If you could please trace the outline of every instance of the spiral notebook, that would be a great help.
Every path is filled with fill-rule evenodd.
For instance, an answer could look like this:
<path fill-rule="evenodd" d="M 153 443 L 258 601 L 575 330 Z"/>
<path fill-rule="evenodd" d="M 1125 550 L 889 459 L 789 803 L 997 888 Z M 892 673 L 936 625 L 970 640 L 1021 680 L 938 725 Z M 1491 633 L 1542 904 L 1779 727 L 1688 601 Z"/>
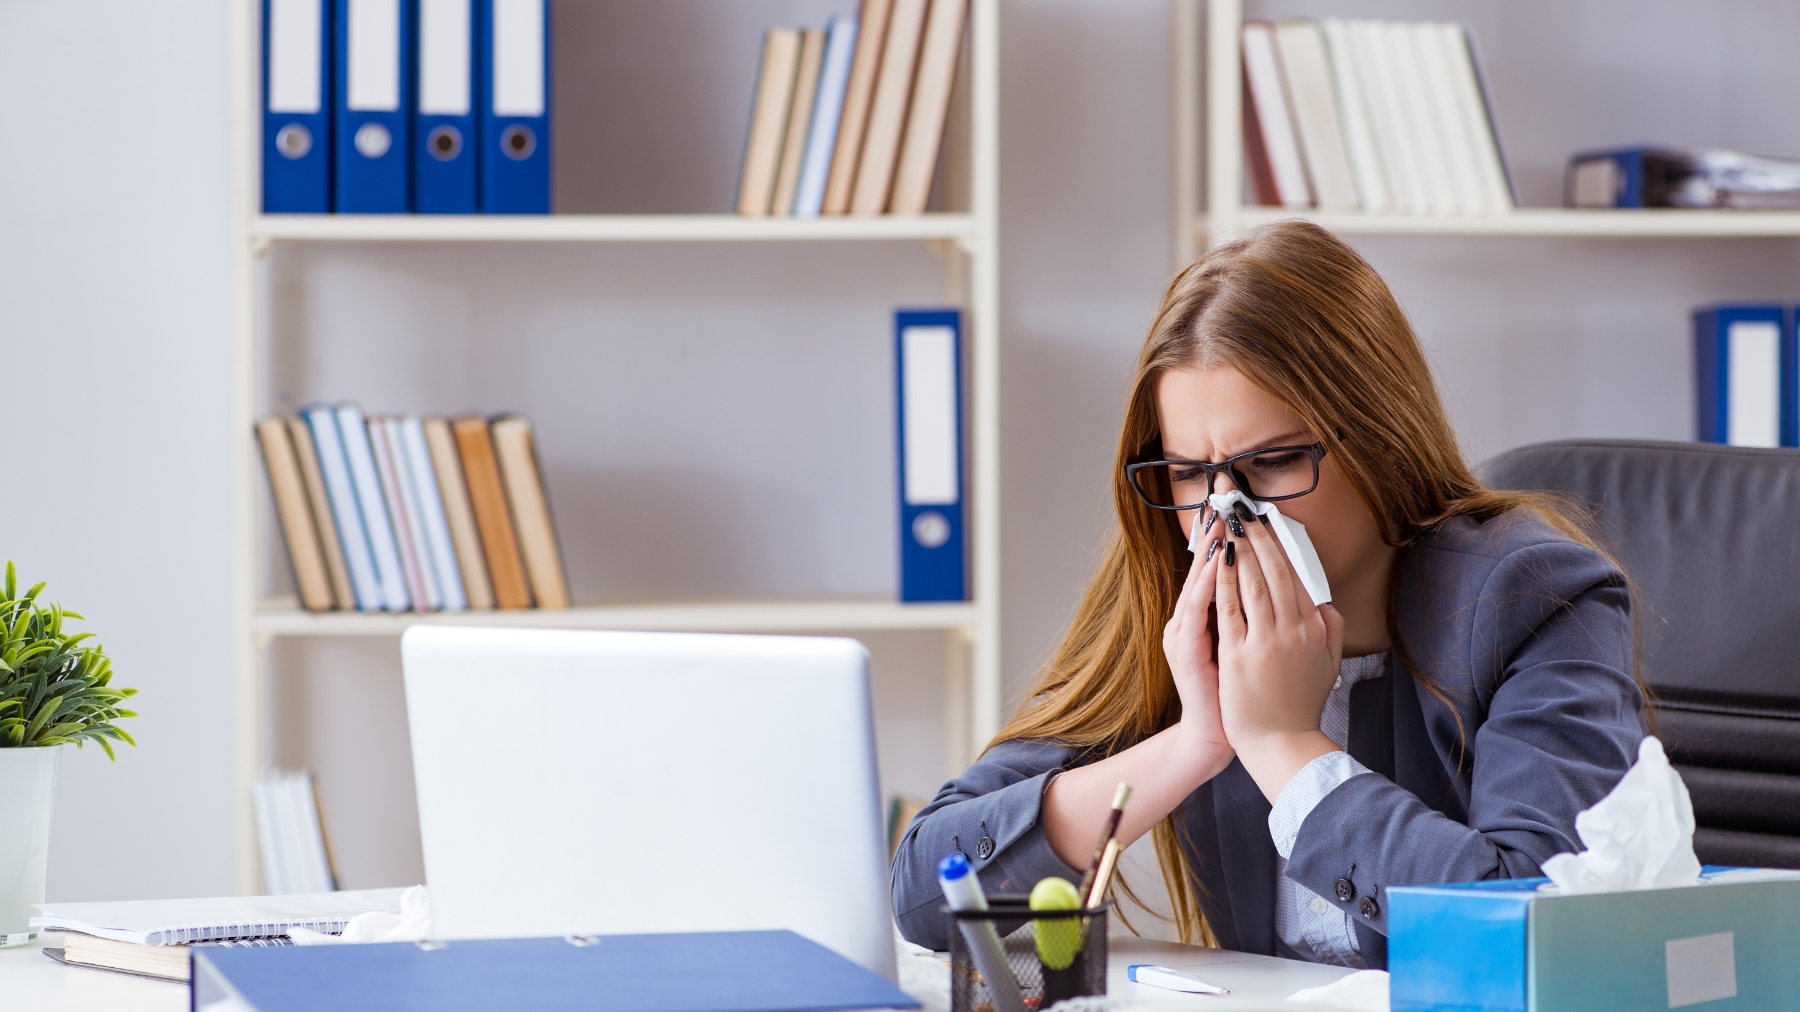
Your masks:
<path fill-rule="evenodd" d="M 297 926 L 329 934 L 341 933 L 348 921 L 358 914 L 377 911 L 400 913 L 401 888 L 274 896 L 39 904 L 44 915 L 31 918 L 31 926 L 41 931 L 74 932 L 141 945 L 171 945 L 280 935 Z"/>

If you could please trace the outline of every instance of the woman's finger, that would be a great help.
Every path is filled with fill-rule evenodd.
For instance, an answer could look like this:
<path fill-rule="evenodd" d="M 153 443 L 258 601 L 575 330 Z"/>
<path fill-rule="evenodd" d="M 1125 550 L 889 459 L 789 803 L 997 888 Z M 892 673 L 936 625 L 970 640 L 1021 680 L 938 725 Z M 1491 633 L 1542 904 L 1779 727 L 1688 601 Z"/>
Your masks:
<path fill-rule="evenodd" d="M 1313 606 L 1284 550 L 1274 532 L 1272 524 L 1262 515 L 1244 521 L 1247 536 L 1254 546 L 1259 566 L 1259 573 L 1270 590 L 1271 607 L 1278 624 L 1290 624 L 1311 613 Z"/>
<path fill-rule="evenodd" d="M 1215 525 L 1208 523 L 1195 543 L 1208 545 L 1206 552 L 1197 554 L 1192 562 L 1175 610 L 1184 629 L 1204 624 L 1206 608 L 1210 605 L 1213 594 L 1213 579 L 1208 567 L 1216 565 L 1217 543 L 1210 528 Z M 1203 518 L 1197 518 L 1197 522 L 1202 522 Z"/>
<path fill-rule="evenodd" d="M 1260 526 L 1253 518 L 1246 524 L 1239 517 L 1233 516 L 1239 523 L 1230 526 L 1231 542 L 1235 547 L 1236 582 L 1240 606 L 1250 630 L 1267 630 L 1273 628 L 1276 622 L 1269 586 L 1263 576 L 1255 544 L 1248 538 L 1250 526 Z"/>
<path fill-rule="evenodd" d="M 1214 589 L 1216 620 L 1222 658 L 1225 650 L 1242 644 L 1247 634 L 1247 625 L 1239 593 L 1239 573 L 1243 562 L 1237 551 L 1237 541 L 1228 538 L 1215 554 L 1214 573 Z"/>

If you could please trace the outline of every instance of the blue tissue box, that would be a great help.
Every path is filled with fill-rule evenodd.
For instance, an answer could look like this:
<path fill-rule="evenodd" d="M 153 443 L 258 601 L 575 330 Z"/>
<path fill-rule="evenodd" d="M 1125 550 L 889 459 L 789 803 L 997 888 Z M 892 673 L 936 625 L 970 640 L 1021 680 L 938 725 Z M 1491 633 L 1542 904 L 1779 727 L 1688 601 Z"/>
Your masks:
<path fill-rule="evenodd" d="M 1395 887 L 1387 890 L 1391 1009 L 1397 1012 L 1638 1012 L 1706 1004 L 1706 1012 L 1775 1012 L 1800 1006 L 1800 872 L 1707 867 L 1698 886 L 1563 896 L 1537 890 L 1547 879 L 1506 880 L 1430 887 Z"/>

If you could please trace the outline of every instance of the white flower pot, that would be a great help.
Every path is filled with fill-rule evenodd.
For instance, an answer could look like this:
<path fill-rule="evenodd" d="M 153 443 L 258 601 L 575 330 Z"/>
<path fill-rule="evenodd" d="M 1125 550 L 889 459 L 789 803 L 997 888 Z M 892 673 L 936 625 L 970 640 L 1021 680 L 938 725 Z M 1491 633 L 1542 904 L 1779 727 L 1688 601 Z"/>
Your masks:
<path fill-rule="evenodd" d="M 31 918 L 40 914 L 35 905 L 44 902 L 54 788 L 61 746 L 25 748 L 0 748 L 0 947 L 25 944 L 36 939 L 38 932 L 28 925 Z"/>

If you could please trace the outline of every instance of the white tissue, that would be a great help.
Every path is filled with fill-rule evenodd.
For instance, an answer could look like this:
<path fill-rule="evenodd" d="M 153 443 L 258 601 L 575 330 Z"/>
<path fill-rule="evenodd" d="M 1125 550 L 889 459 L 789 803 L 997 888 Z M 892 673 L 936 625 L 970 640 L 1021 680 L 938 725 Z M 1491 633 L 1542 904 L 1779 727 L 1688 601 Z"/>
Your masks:
<path fill-rule="evenodd" d="M 1303 525 L 1283 515 L 1275 504 L 1251 499 L 1236 489 L 1226 493 L 1209 495 L 1209 502 L 1213 510 L 1223 513 L 1242 502 L 1252 513 L 1269 518 L 1271 527 L 1315 606 L 1329 603 L 1332 598 L 1328 581 L 1318 556 Z M 1199 518 L 1195 522 L 1188 548 L 1196 553 L 1199 540 L 1205 532 Z"/>
<path fill-rule="evenodd" d="M 1669 763 L 1659 739 L 1647 735 L 1640 744 L 1638 760 L 1609 795 L 1576 817 L 1576 830 L 1587 849 L 1579 854 L 1557 854 L 1543 863 L 1543 871 L 1562 893 L 1583 893 L 1697 885 L 1701 868 L 1693 847 L 1695 822 L 1691 800 L 1685 785 Z"/>
<path fill-rule="evenodd" d="M 1328 985 L 1301 990 L 1287 997 L 1284 1001 L 1320 1004 L 1360 1012 L 1390 1012 L 1389 973 L 1379 970 L 1362 970 L 1347 975 Z"/>
<path fill-rule="evenodd" d="M 291 929 L 287 934 L 297 945 L 340 944 L 376 942 L 421 941 L 431 938 L 432 922 L 427 888 L 421 885 L 409 888 L 401 895 L 401 910 L 399 914 L 382 911 L 373 911 L 360 914 L 350 919 L 341 935 L 331 935 L 302 928 Z"/>

